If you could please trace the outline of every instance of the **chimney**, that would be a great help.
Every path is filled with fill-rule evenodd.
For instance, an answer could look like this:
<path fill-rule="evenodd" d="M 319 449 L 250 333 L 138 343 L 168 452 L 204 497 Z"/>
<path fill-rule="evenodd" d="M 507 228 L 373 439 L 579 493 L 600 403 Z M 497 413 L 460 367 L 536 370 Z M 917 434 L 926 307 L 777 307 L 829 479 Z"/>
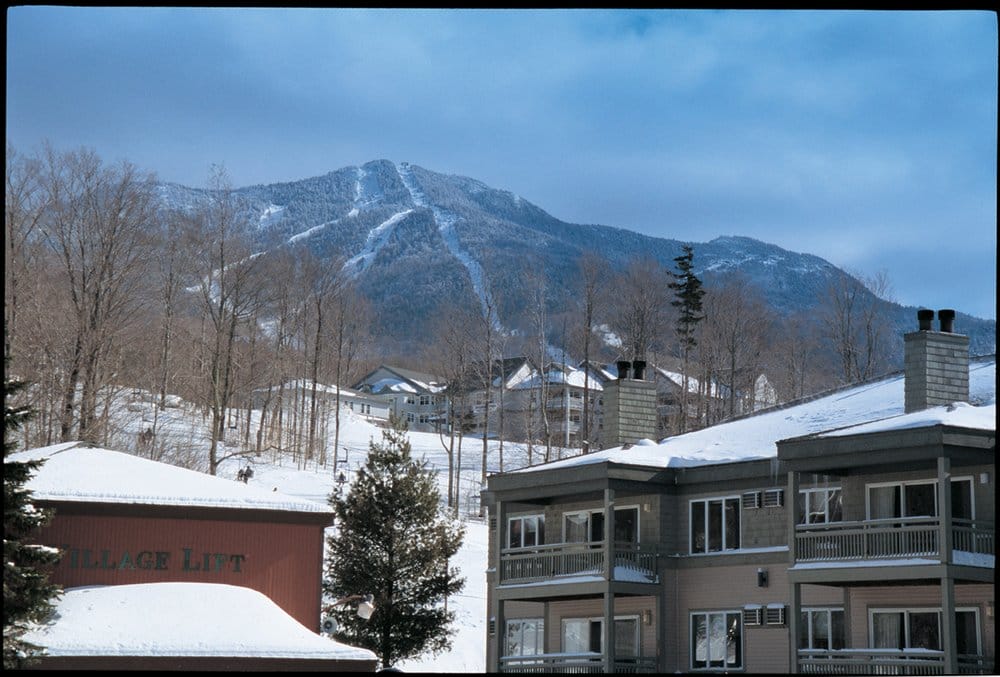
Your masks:
<path fill-rule="evenodd" d="M 919 330 L 904 335 L 904 406 L 907 413 L 958 401 L 969 402 L 969 337 L 953 332 L 954 310 L 944 309 L 938 311 L 940 331 L 932 331 L 933 310 L 918 310 Z"/>
<path fill-rule="evenodd" d="M 657 402 L 656 385 L 651 381 L 643 380 L 645 361 L 617 362 L 619 378 L 608 382 L 604 385 L 603 403 L 604 421 L 601 444 L 605 448 L 633 444 L 642 439 L 657 439 Z M 628 378 L 630 367 L 633 373 L 633 378 Z"/>

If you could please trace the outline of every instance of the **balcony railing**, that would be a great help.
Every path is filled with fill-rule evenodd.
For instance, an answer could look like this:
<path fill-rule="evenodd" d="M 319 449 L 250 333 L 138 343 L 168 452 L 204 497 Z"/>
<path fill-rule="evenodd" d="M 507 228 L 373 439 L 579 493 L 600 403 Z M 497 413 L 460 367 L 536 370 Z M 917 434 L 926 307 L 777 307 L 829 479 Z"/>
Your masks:
<path fill-rule="evenodd" d="M 603 576 L 605 569 L 605 550 L 603 541 L 602 542 L 550 544 L 532 547 L 506 549 L 501 553 L 500 584 L 533 582 L 572 576 L 590 575 Z M 657 583 L 657 551 L 654 547 L 625 543 L 615 543 L 613 579 L 637 582 Z"/>
<path fill-rule="evenodd" d="M 796 529 L 796 555 L 799 562 L 883 559 L 925 557 L 940 557 L 939 532 L 940 520 L 935 517 L 912 517 L 820 524 L 799 525 Z M 955 561 L 954 553 L 959 551 L 973 555 L 994 555 L 995 532 L 993 523 L 955 518 L 952 522 L 953 544 L 952 561 Z M 978 564 L 974 557 L 959 563 Z"/>
<path fill-rule="evenodd" d="M 507 673 L 541 673 L 545 674 L 558 673 L 597 674 L 604 673 L 604 660 L 602 655 L 597 653 L 557 653 L 532 656 L 509 656 L 500 658 L 500 671 Z M 617 657 L 614 662 L 614 673 L 656 673 L 656 659 L 651 657 Z"/>
<path fill-rule="evenodd" d="M 798 650 L 798 672 L 802 674 L 847 675 L 935 675 L 952 674 L 945 672 L 944 652 L 940 651 L 919 649 L 844 649 L 840 650 Z M 992 659 L 975 655 L 958 655 L 958 674 L 992 674 L 994 663 Z"/>

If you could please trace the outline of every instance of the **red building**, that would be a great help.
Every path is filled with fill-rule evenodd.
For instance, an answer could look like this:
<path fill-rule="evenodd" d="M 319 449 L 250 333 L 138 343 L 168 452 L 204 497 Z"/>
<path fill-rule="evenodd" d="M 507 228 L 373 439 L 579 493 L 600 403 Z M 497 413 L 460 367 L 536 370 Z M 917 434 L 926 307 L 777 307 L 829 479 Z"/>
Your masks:
<path fill-rule="evenodd" d="M 45 458 L 45 463 L 28 485 L 38 507 L 55 509 L 54 519 L 39 533 L 38 542 L 60 548 L 64 554 L 49 579 L 66 589 L 93 586 L 177 582 L 226 584 L 258 590 L 312 633 L 319 632 L 324 529 L 332 523 L 332 509 L 326 505 L 114 451 L 69 443 L 21 452 L 16 459 Z M 351 669 L 373 669 L 374 655 L 368 664 L 351 665 Z M 327 662 L 325 669 L 336 669 Z"/>

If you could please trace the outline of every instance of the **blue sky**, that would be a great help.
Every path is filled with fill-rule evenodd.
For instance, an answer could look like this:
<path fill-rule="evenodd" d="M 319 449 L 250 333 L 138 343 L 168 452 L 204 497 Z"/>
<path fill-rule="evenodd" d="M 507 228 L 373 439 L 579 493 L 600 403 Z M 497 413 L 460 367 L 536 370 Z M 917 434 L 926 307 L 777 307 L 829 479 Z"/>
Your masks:
<path fill-rule="evenodd" d="M 20 151 L 31 152 L 46 139 L 58 148 L 92 147 L 107 161 L 126 159 L 168 181 L 204 186 L 212 163 L 225 165 L 235 186 L 295 180 L 382 158 L 474 178 L 515 193 L 568 222 L 604 224 L 695 243 L 726 235 L 743 235 L 813 254 L 861 275 L 886 270 L 899 302 L 996 318 L 997 18 L 993 12 L 811 11 L 374 10 L 14 7 L 7 14 L 7 139 Z"/>

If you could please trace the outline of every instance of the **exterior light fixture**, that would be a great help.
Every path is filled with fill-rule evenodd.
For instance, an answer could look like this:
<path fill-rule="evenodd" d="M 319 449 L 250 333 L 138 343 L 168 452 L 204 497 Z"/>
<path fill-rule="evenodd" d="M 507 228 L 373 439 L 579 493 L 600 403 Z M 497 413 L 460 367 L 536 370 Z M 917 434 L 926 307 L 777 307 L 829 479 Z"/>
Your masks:
<path fill-rule="evenodd" d="M 758 568 L 757 573 L 757 587 L 768 587 L 768 571 L 762 568 Z"/>
<path fill-rule="evenodd" d="M 646 609 L 641 612 L 641 616 L 643 624 L 648 625 L 652 625 L 652 614 L 650 609 Z"/>
<path fill-rule="evenodd" d="M 363 619 L 368 620 L 374 612 L 375 608 L 373 601 L 373 595 L 368 594 L 359 603 L 357 609 L 357 615 Z"/>

